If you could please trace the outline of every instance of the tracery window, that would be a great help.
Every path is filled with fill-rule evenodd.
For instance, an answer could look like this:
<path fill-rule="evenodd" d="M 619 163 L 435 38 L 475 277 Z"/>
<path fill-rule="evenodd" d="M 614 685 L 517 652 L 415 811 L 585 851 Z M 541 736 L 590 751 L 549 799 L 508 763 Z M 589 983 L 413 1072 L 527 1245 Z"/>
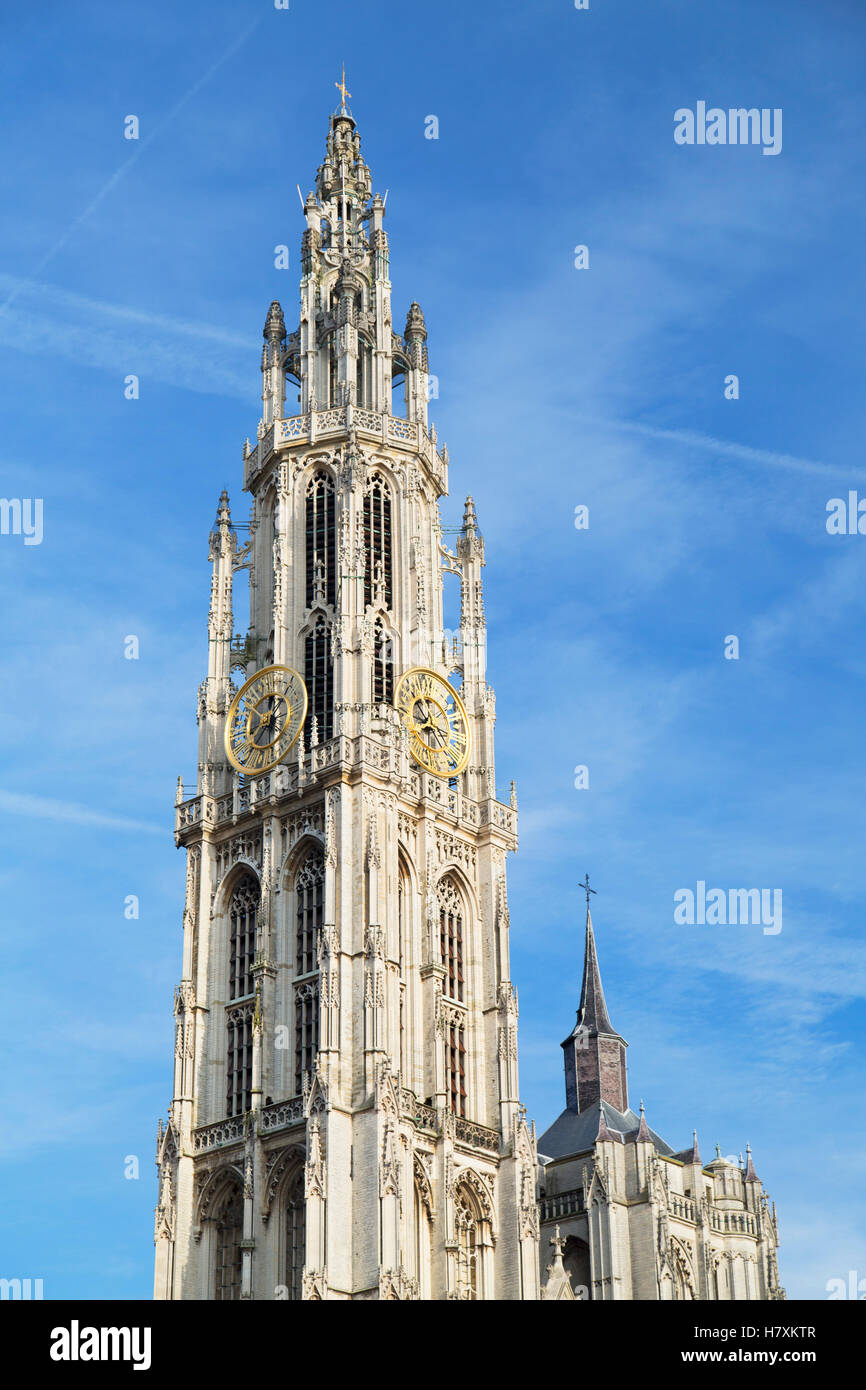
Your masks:
<path fill-rule="evenodd" d="M 462 902 L 453 879 L 446 877 L 439 884 L 437 892 L 440 911 L 440 942 L 442 962 L 446 969 L 445 993 L 451 998 L 464 1003 L 463 918 Z"/>
<path fill-rule="evenodd" d="M 364 605 L 381 602 L 386 609 L 391 610 L 393 606 L 392 521 L 391 492 L 386 480 L 380 473 L 375 473 L 365 492 L 363 514 L 365 556 Z"/>
<path fill-rule="evenodd" d="M 251 1107 L 253 1039 L 253 1021 L 254 1005 L 250 1003 L 228 1009 L 227 1016 L 226 1114 L 230 1117 L 246 1113 Z"/>
<path fill-rule="evenodd" d="M 317 600 L 331 606 L 335 601 L 335 572 L 336 550 L 335 523 L 335 494 L 334 481 L 330 474 L 320 470 L 311 477 L 306 491 L 306 605 L 310 609 Z"/>
<path fill-rule="evenodd" d="M 476 1204 L 470 1192 L 461 1186 L 458 1191 L 455 1203 L 455 1220 L 457 1240 L 457 1297 L 465 1300 L 477 1300 L 479 1296 L 479 1215 Z"/>
<path fill-rule="evenodd" d="M 295 1094 L 300 1095 L 312 1076 L 318 1049 L 319 1001 L 319 987 L 317 978 L 297 986 L 295 990 Z"/>
<path fill-rule="evenodd" d="M 287 1190 L 285 1213 L 285 1283 L 290 1301 L 300 1301 L 302 1297 L 305 1254 L 305 1209 L 303 1173 L 298 1172 Z"/>
<path fill-rule="evenodd" d="M 241 1242 L 243 1237 L 243 1198 L 240 1184 L 234 1181 L 224 1199 L 220 1213 L 216 1220 L 215 1265 L 214 1299 L 218 1301 L 235 1301 L 240 1299 L 242 1262 Z"/>
<path fill-rule="evenodd" d="M 306 858 L 298 871 L 295 881 L 296 905 L 296 975 L 305 975 L 316 969 L 318 942 L 323 920 L 324 870 L 324 858 L 321 850 L 314 850 Z"/>
<path fill-rule="evenodd" d="M 377 619 L 374 625 L 373 641 L 372 704 L 392 704 L 394 691 L 393 662 L 393 647 L 391 638 L 381 619 Z"/>
<path fill-rule="evenodd" d="M 447 1026 L 446 1039 L 446 1079 L 451 1109 L 457 1116 L 466 1117 L 466 1062 L 465 1029 L 462 1023 L 453 1021 Z"/>
<path fill-rule="evenodd" d="M 255 954 L 257 911 L 260 899 L 260 888 L 257 878 L 251 873 L 245 873 L 237 882 L 230 901 L 230 930 L 229 999 L 243 998 L 253 992 L 252 968 Z"/>
<path fill-rule="evenodd" d="M 358 354 L 356 364 L 356 404 L 362 408 L 372 408 L 372 348 L 368 341 L 363 337 L 359 335 L 358 344 Z"/>
<path fill-rule="evenodd" d="M 331 628 L 322 615 L 316 619 L 313 629 L 306 637 L 305 650 L 305 681 L 308 693 L 309 711 L 305 726 L 305 736 L 308 747 L 312 734 L 312 720 L 315 715 L 319 742 L 329 740 L 333 735 L 333 664 L 331 650 Z"/>

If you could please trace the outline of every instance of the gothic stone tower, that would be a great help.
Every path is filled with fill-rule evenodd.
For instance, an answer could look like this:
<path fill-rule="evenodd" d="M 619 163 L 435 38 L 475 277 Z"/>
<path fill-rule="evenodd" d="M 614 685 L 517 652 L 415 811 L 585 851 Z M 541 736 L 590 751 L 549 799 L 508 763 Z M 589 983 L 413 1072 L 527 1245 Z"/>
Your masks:
<path fill-rule="evenodd" d="M 188 852 L 182 977 L 177 991 L 174 1087 L 167 1126 L 159 1129 L 155 1296 L 161 1299 L 534 1299 L 539 1296 L 535 1145 L 518 1098 L 516 997 L 510 980 L 505 855 L 516 848 L 516 807 L 494 797 L 494 693 L 487 683 L 481 573 L 485 552 L 471 497 L 453 550 L 443 543 L 437 502 L 447 491 L 448 457 L 428 422 L 427 332 L 420 307 L 412 303 L 402 337 L 393 330 L 384 201 L 373 190 L 354 121 L 344 104 L 330 119 L 326 156 L 305 202 L 299 326 L 288 334 L 278 302 L 267 311 L 262 358 L 262 411 L 255 448 L 244 448 L 244 487 L 252 497 L 248 536 L 241 544 L 223 493 L 209 543 L 212 569 L 208 671 L 198 695 L 199 755 L 195 796 L 178 787 L 175 838 Z M 245 777 L 231 767 L 223 747 L 227 709 L 239 684 L 272 663 L 295 669 L 306 683 L 310 703 L 302 734 L 282 764 L 264 775 Z M 392 702 L 400 674 L 420 665 L 460 688 L 472 743 L 468 766 L 455 777 L 430 775 L 414 761 L 407 732 Z M 245 637 L 233 637 L 233 584 L 241 570 L 249 576 L 250 624 Z M 456 638 L 443 631 L 443 575 L 459 579 L 462 613 Z"/>

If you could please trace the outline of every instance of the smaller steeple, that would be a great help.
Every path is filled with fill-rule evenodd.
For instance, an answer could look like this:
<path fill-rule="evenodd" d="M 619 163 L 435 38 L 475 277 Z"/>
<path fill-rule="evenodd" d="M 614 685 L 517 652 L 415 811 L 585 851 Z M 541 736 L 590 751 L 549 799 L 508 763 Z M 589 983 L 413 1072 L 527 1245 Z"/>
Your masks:
<path fill-rule="evenodd" d="M 565 1053 L 566 1107 L 581 1113 L 600 1100 L 606 1101 L 622 1114 L 628 1110 L 628 1101 L 625 1052 L 627 1043 L 614 1029 L 610 1021 L 602 985 L 588 896 L 597 890 L 589 888 L 588 878 L 582 886 L 587 895 L 584 967 L 580 1001 L 575 1029 L 561 1044 Z"/>
<path fill-rule="evenodd" d="M 751 1147 L 748 1142 L 746 1147 L 747 1161 L 745 1176 L 745 1182 L 760 1182 L 753 1164 Z"/>

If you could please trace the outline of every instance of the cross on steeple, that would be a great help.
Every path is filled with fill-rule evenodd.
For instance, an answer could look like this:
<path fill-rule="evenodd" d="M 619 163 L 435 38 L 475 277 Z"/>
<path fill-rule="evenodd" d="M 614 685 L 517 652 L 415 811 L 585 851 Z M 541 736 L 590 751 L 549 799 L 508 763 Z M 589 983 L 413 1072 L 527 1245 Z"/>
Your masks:
<path fill-rule="evenodd" d="M 586 893 L 587 907 L 589 910 L 590 894 L 596 894 L 596 890 L 591 888 L 589 884 L 589 878 L 588 873 L 585 876 L 585 882 L 578 884 Z"/>
<path fill-rule="evenodd" d="M 346 97 L 353 95 L 347 89 L 345 82 L 345 66 L 343 63 L 342 68 L 342 77 L 341 81 L 334 84 L 341 93 L 341 110 L 345 113 L 346 103 Z"/>

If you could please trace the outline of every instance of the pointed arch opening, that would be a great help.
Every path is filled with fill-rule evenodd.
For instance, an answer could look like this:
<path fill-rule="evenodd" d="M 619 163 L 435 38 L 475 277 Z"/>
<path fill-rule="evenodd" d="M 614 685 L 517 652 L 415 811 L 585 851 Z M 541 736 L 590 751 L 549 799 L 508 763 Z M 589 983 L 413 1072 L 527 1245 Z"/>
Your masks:
<path fill-rule="evenodd" d="M 394 696 L 394 645 L 392 636 L 381 615 L 374 621 L 373 634 L 372 684 L 371 695 L 373 705 L 392 705 Z"/>
<path fill-rule="evenodd" d="M 305 638 L 305 679 L 308 695 L 308 713 L 304 733 L 305 747 L 310 748 L 312 741 L 314 720 L 318 743 L 330 740 L 333 735 L 333 666 L 331 636 L 331 625 L 322 613 L 314 618 L 312 627 Z"/>
<path fill-rule="evenodd" d="M 299 1162 L 290 1173 L 284 1186 L 282 1207 L 283 1213 L 283 1280 L 289 1301 L 301 1301 L 303 1297 L 303 1281 L 306 1241 L 306 1206 L 305 1202 L 303 1164 Z"/>
<path fill-rule="evenodd" d="M 365 490 L 363 508 L 363 523 L 365 552 L 364 601 L 365 605 L 381 606 L 390 612 L 393 607 L 392 507 L 391 491 L 388 482 L 381 472 L 375 472 Z"/>
<path fill-rule="evenodd" d="M 243 1194 L 240 1182 L 232 1178 L 221 1197 L 214 1216 L 215 1235 L 214 1246 L 214 1300 L 219 1301 L 236 1301 L 241 1299 L 243 1220 Z"/>
<path fill-rule="evenodd" d="M 310 849 L 298 866 L 294 881 L 295 929 L 295 972 L 298 979 L 294 986 L 294 1030 L 295 1034 L 294 1093 L 300 1096 L 313 1075 L 319 1040 L 319 997 L 318 960 L 319 944 L 324 918 L 324 880 L 325 876 L 324 851 L 317 845 Z"/>
<path fill-rule="evenodd" d="M 472 1182 L 459 1180 L 455 1190 L 454 1213 L 456 1245 L 456 1290 L 458 1299 L 475 1301 L 492 1297 L 490 1262 L 493 1247 L 491 1213 L 488 1201 L 482 1199 L 479 1189 L 482 1185 L 476 1180 Z"/>
<path fill-rule="evenodd" d="M 333 607 L 336 595 L 336 504 L 334 479 L 326 470 L 318 469 L 310 478 L 306 491 L 305 532 L 306 556 L 306 605 L 308 609 L 319 603 Z"/>

